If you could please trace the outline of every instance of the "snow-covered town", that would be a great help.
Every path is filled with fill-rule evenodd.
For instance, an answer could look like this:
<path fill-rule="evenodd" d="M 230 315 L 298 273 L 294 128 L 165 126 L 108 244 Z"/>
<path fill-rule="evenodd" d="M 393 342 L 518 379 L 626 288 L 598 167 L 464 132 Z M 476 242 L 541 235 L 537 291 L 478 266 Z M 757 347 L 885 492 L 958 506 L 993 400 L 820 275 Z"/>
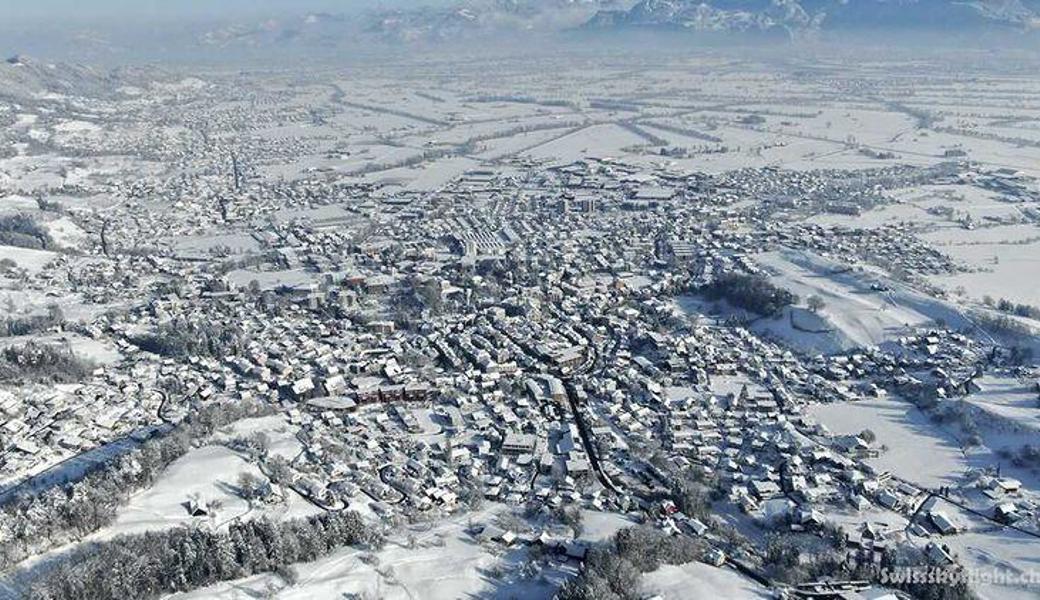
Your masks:
<path fill-rule="evenodd" d="M 1040 152 L 1037 77 L 1025 67 L 994 73 L 965 61 L 949 74 L 927 60 L 857 65 L 843 57 L 810 68 L 750 59 L 637 55 L 581 61 L 547 54 L 548 73 L 512 59 L 399 58 L 383 73 L 321 65 L 305 71 L 160 68 L 109 71 L 15 55 L 0 66 L 0 439 L 0 598 L 693 598 L 1035 598 L 1040 589 Z M 901 571 L 949 577 L 942 587 L 894 576 Z"/>

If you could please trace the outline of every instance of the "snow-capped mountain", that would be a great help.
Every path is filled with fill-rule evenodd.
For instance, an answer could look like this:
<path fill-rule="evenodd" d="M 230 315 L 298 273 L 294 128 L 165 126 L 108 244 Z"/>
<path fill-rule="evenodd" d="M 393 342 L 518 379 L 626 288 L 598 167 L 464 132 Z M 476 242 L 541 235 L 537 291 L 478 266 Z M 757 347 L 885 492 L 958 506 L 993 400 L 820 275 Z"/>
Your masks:
<path fill-rule="evenodd" d="M 1040 0 L 461 0 L 421 3 L 412 7 L 341 14 L 308 13 L 173 24 L 144 30 L 95 31 L 54 34 L 50 38 L 73 60 L 90 57 L 114 60 L 117 56 L 152 57 L 210 56 L 218 48 L 222 56 L 295 58 L 322 55 L 336 58 L 346 48 L 376 51 L 388 47 L 404 49 L 413 44 L 462 43 L 531 37 L 563 37 L 590 32 L 612 34 L 623 31 L 653 29 L 686 32 L 720 32 L 727 41 L 734 33 L 782 39 L 808 34 L 853 31 L 906 31 L 929 30 L 945 33 L 987 31 L 1015 33 L 1034 32 L 1028 36 L 1014 36 L 1030 41 L 1040 37 Z M 37 40 L 28 37 L 24 42 L 30 50 Z"/>
<path fill-rule="evenodd" d="M 640 0 L 627 9 L 600 11 L 587 22 L 586 27 L 599 29 L 659 27 L 703 31 L 765 31 L 779 29 L 788 31 L 864 29 L 879 28 L 896 30 L 905 29 L 940 29 L 947 30 L 999 26 L 1033 30 L 1040 22 L 1040 2 L 1034 0 L 698 0 Z"/>

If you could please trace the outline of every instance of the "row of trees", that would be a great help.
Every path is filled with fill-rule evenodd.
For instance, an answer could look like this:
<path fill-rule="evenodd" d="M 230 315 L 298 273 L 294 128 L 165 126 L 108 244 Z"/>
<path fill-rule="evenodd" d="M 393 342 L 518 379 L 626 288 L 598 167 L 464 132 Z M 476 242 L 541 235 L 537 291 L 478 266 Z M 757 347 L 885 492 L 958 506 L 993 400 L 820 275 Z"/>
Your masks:
<path fill-rule="evenodd" d="M 6 317 L 0 321 L 0 337 L 24 336 L 47 330 L 64 322 L 64 315 L 59 306 L 51 303 L 47 308 L 46 313 L 19 317 Z M 13 312 L 13 306 L 8 306 L 8 311 Z"/>
<path fill-rule="evenodd" d="M 1006 343 L 1006 348 L 1009 352 L 1007 359 L 1011 364 L 1026 365 L 1030 364 L 1034 358 L 1034 351 L 1030 346 L 1031 340 L 1036 334 L 1035 330 L 1025 323 L 1005 314 L 996 314 L 980 311 L 971 311 L 971 317 L 977 326 L 995 336 L 1002 337 Z"/>
<path fill-rule="evenodd" d="M 243 418 L 270 414 L 271 407 L 253 401 L 209 405 L 192 414 L 168 432 L 145 442 L 135 449 L 99 466 L 76 481 L 50 487 L 42 491 L 35 487 L 33 480 L 26 482 L 21 493 L 7 495 L 0 506 L 0 572 L 28 557 L 50 548 L 80 539 L 114 521 L 118 509 L 136 491 L 152 485 L 168 465 L 188 452 L 194 441 L 209 436 L 218 428 Z"/>
<path fill-rule="evenodd" d="M 194 321 L 180 318 L 159 325 L 154 332 L 140 335 L 131 341 L 142 349 L 162 356 L 181 358 L 193 356 L 207 356 L 220 357 L 238 353 L 245 344 L 244 335 L 240 328 L 226 323 L 215 321 Z"/>
<path fill-rule="evenodd" d="M 636 526 L 620 530 L 614 537 L 611 544 L 605 547 L 592 549 L 587 556 L 583 569 L 577 577 L 565 583 L 556 597 L 560 600 L 633 600 L 641 597 L 640 584 L 642 574 L 654 571 L 664 564 L 676 565 L 685 564 L 703 558 L 706 548 L 702 542 L 685 536 L 671 536 L 649 526 Z"/>
<path fill-rule="evenodd" d="M 822 540 L 805 534 L 775 533 L 766 538 L 762 567 L 770 580 L 792 584 L 797 584 L 830 579 L 837 580 L 861 580 L 870 581 L 886 587 L 900 590 L 919 600 L 971 600 L 975 598 L 965 580 L 944 585 L 911 580 L 900 582 L 887 579 L 882 574 L 905 569 L 932 569 L 943 572 L 961 567 L 954 565 L 937 565 L 931 562 L 920 549 L 909 545 L 903 545 L 890 548 L 883 554 L 879 563 L 846 560 L 845 533 L 839 526 L 827 524 L 822 529 Z"/>
<path fill-rule="evenodd" d="M 766 537 L 761 567 L 763 574 L 771 580 L 791 584 L 799 584 L 834 577 L 842 577 L 853 578 L 846 573 L 844 554 L 844 532 L 835 526 L 825 525 L 822 530 L 822 539 L 813 534 L 800 534 L 788 532 L 772 533 Z"/>
<path fill-rule="evenodd" d="M 711 284 L 702 288 L 701 292 L 713 300 L 724 300 L 736 307 L 764 316 L 773 316 L 780 313 L 782 309 L 799 301 L 798 296 L 787 290 L 773 285 L 764 275 L 755 275 L 733 272 L 720 274 Z"/>
<path fill-rule="evenodd" d="M 1040 307 L 1030 305 L 1021 303 L 1015 303 L 1005 298 L 1001 298 L 995 301 L 991 296 L 983 296 L 983 303 L 987 306 L 1009 314 L 1040 320 Z"/>
<path fill-rule="evenodd" d="M 0 351 L 0 383 L 10 383 L 17 384 L 34 382 L 39 383 L 69 383 L 82 380 L 91 372 L 92 364 L 78 357 L 69 348 L 30 341 L 22 345 L 9 346 Z"/>
<path fill-rule="evenodd" d="M 903 581 L 895 581 L 881 576 L 884 571 L 891 573 L 902 569 L 921 570 L 933 570 L 948 577 L 951 570 L 961 569 L 961 565 L 937 565 L 925 556 L 921 549 L 906 544 L 884 554 L 879 565 L 870 566 L 866 565 L 859 566 L 851 572 L 850 578 L 874 581 L 888 588 L 899 590 L 918 600 L 977 600 L 978 596 L 972 590 L 966 577 L 957 578 L 944 585 L 937 585 L 931 581 L 910 579 Z"/>
<path fill-rule="evenodd" d="M 1026 444 L 1014 452 L 1005 449 L 1001 452 L 1002 458 L 1009 458 L 1014 465 L 1025 468 L 1035 468 L 1040 467 L 1040 447 L 1032 444 Z"/>
<path fill-rule="evenodd" d="M 0 245 L 6 245 L 32 249 L 48 249 L 54 246 L 54 241 L 47 230 L 29 215 L 23 214 L 0 216 Z"/>
<path fill-rule="evenodd" d="M 196 528 L 176 528 L 164 531 L 122 536 L 107 542 L 89 545 L 73 552 L 35 581 L 29 595 L 30 600 L 120 600 L 156 598 L 169 593 L 184 592 L 221 582 L 267 572 L 286 572 L 293 563 L 313 561 L 342 546 L 351 545 L 378 547 L 383 543 L 382 535 L 353 511 L 320 514 L 306 518 L 275 523 L 266 518 L 233 522 L 226 533 Z"/>

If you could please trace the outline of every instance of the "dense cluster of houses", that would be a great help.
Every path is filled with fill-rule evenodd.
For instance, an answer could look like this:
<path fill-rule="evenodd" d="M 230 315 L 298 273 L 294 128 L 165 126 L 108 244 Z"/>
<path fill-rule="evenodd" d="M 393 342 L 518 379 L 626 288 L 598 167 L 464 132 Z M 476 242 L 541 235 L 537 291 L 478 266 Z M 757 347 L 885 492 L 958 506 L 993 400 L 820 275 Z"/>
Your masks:
<path fill-rule="evenodd" d="M 834 436 L 803 414 L 810 403 L 855 401 L 887 394 L 952 400 L 972 393 L 980 367 L 994 358 L 969 337 L 940 328 L 908 334 L 893 346 L 828 356 L 804 356 L 729 324 L 686 315 L 673 300 L 726 272 L 756 272 L 754 253 L 782 247 L 803 249 L 849 263 L 871 261 L 917 274 L 949 272 L 957 267 L 902 228 L 846 229 L 779 217 L 820 209 L 839 196 L 866 206 L 886 201 L 885 188 L 949 174 L 883 169 L 861 179 L 857 194 L 827 171 L 792 174 L 765 169 L 714 176 L 691 175 L 591 159 L 570 163 L 472 171 L 436 192 L 387 191 L 304 180 L 274 185 L 228 202 L 191 188 L 161 191 L 179 198 L 186 211 L 178 217 L 133 206 L 111 217 L 135 223 L 111 244 L 197 233 L 225 221 L 237 222 L 233 236 L 209 235 L 146 256 L 61 266 L 82 294 L 104 301 L 135 290 L 147 299 L 95 322 L 91 335 L 114 340 L 125 357 L 76 388 L 0 396 L 1 465 L 19 479 L 73 455 L 178 419 L 200 403 L 239 399 L 262 399 L 284 412 L 304 450 L 290 462 L 289 484 L 326 509 L 364 502 L 383 517 L 458 509 L 486 499 L 508 504 L 654 510 L 653 500 L 670 487 L 669 469 L 696 473 L 723 498 L 765 528 L 807 532 L 823 528 L 832 512 L 854 510 L 864 517 L 847 531 L 849 551 L 868 561 L 913 535 L 933 553 L 947 552 L 932 539 L 964 527 L 934 494 L 867 465 L 882 449 L 867 434 Z M 192 323 L 224 345 L 192 347 L 188 355 L 161 357 L 139 349 L 138 339 L 171 323 Z M 1028 522 L 1036 506 L 1009 478 L 994 477 L 975 487 L 994 501 L 984 509 L 1003 522 Z M 668 510 L 662 526 L 690 535 L 704 535 L 706 524 Z M 877 510 L 897 512 L 916 529 L 886 531 L 870 515 Z M 137 188 L 130 198 L 157 191 Z"/>

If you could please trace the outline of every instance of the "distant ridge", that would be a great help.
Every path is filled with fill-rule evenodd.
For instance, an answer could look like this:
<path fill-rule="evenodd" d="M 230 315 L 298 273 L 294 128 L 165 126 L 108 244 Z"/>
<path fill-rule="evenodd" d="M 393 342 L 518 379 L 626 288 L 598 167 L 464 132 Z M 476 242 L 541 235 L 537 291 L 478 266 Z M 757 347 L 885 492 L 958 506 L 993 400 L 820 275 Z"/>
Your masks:
<path fill-rule="evenodd" d="M 913 44 L 917 32 L 956 36 L 969 42 L 985 31 L 987 41 L 998 44 L 1033 43 L 1040 40 L 1040 0 L 448 0 L 448 4 L 420 0 L 410 7 L 341 14 L 318 12 L 185 23 L 132 31 L 51 32 L 52 46 L 73 59 L 108 64 L 126 63 L 121 57 L 150 60 L 197 60 L 201 63 L 232 57 L 257 57 L 266 64 L 272 60 L 313 60 L 314 56 L 341 57 L 345 48 L 362 53 L 399 49 L 406 52 L 414 46 L 503 42 L 507 39 L 524 43 L 541 38 L 555 38 L 582 43 L 587 35 L 606 37 L 622 32 L 664 32 L 692 39 L 739 43 L 750 40 L 782 41 L 835 35 L 839 43 L 847 32 L 890 32 Z M 25 48 L 38 48 L 43 37 L 22 40 Z M 18 56 L 8 59 L 3 65 L 20 65 Z"/>
<path fill-rule="evenodd" d="M 114 97 L 122 94 L 119 88 L 157 79 L 163 72 L 154 68 L 146 70 L 139 68 L 122 68 L 110 70 L 101 69 L 91 66 L 61 62 L 40 61 L 23 55 L 16 54 L 5 59 L 0 65 L 0 97 L 16 101 L 38 100 L 47 95 L 91 97 Z"/>
<path fill-rule="evenodd" d="M 585 23 L 584 28 L 603 30 L 615 29 L 660 28 L 696 31 L 762 32 L 767 31 L 785 31 L 791 34 L 831 30 L 874 29 L 902 30 L 915 29 L 954 31 L 968 29 L 1002 27 L 1028 31 L 1040 27 L 1040 9 L 1036 0 L 978 0 L 972 1 L 950 0 L 641 0 L 626 10 L 601 10 Z"/>

